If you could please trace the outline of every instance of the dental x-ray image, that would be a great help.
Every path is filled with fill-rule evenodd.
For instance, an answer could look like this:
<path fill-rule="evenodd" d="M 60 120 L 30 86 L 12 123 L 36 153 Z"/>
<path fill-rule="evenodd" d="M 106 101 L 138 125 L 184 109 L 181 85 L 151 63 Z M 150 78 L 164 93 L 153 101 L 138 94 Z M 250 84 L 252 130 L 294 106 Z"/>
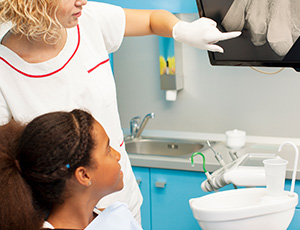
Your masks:
<path fill-rule="evenodd" d="M 242 35 L 237 38 L 225 41 L 219 42 L 226 52 L 222 53 L 213 53 L 209 52 L 210 61 L 212 65 L 233 65 L 256 66 L 293 67 L 298 70 L 300 67 L 300 9 L 300 0 L 196 0 L 200 17 L 204 16 L 212 19 L 216 21 L 220 30 L 224 32 L 235 31 L 242 31 Z"/>

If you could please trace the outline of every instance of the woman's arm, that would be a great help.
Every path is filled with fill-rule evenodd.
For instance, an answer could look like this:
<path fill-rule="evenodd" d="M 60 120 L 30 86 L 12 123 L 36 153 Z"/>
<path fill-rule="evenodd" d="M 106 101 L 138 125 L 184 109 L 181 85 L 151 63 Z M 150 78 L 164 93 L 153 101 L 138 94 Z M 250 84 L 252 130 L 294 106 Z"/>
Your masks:
<path fill-rule="evenodd" d="M 176 41 L 185 43 L 197 48 L 217 52 L 224 52 L 223 48 L 215 44 L 219 41 L 230 39 L 239 36 L 242 32 L 229 32 L 223 33 L 218 30 L 216 22 L 208 18 L 203 17 L 191 22 L 185 22 L 180 20 L 173 14 L 165 10 L 144 10 L 124 9 L 126 17 L 126 21 L 125 36 L 140 36 L 153 34 L 166 37 L 173 37 Z"/>
<path fill-rule="evenodd" d="M 166 37 L 172 37 L 172 32 L 174 25 L 180 20 L 176 16 L 169 12 L 165 10 L 144 10 L 124 9 L 126 17 L 126 23 L 125 36 L 140 36 L 149 35 L 153 34 Z"/>

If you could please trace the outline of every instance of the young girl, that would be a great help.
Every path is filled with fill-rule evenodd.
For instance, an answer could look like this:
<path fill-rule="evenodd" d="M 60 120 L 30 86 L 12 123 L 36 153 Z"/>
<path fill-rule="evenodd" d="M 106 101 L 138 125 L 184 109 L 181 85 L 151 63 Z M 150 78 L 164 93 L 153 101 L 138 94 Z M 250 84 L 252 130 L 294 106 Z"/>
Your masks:
<path fill-rule="evenodd" d="M 81 110 L 74 110 L 70 112 L 52 112 L 36 118 L 23 129 L 17 122 L 1 127 L 0 179 L 6 186 L 1 186 L 0 195 L 1 210 L 0 215 L 0 230 L 12 229 L 17 230 L 21 229 L 32 230 L 41 228 L 58 229 L 133 229 L 140 230 L 141 228 L 125 205 L 121 203 L 115 203 L 108 207 L 102 212 L 94 208 L 100 199 L 123 188 L 123 174 L 119 163 L 120 153 L 110 147 L 110 140 L 103 128 L 90 114 Z"/>

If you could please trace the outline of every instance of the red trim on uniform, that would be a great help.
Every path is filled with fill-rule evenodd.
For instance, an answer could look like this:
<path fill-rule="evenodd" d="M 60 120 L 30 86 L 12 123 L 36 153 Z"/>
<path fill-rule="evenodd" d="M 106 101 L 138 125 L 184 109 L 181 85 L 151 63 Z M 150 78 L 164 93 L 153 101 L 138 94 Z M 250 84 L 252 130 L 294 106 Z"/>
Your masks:
<path fill-rule="evenodd" d="M 50 73 L 42 75 L 36 75 L 26 74 L 28 73 L 23 72 L 12 65 L 6 60 L 4 58 L 0 57 L 0 61 L 1 60 L 3 61 L 13 69 L 19 73 L 25 76 L 34 78 L 38 78 L 47 77 L 51 75 L 55 74 L 61 71 L 61 70 L 65 68 L 65 66 L 69 63 L 76 53 L 79 47 L 80 43 L 80 34 L 79 25 L 77 25 L 78 38 L 78 42 L 76 47 L 75 50 L 71 56 L 64 65 L 60 68 Z"/>
<path fill-rule="evenodd" d="M 107 59 L 103 61 L 98 64 L 94 67 L 89 70 L 88 69 L 88 73 L 90 73 L 98 67 L 103 64 L 104 64 L 110 60 L 108 59 Z"/>
<path fill-rule="evenodd" d="M 120 145 L 120 147 L 122 147 L 124 143 L 124 139 Z"/>

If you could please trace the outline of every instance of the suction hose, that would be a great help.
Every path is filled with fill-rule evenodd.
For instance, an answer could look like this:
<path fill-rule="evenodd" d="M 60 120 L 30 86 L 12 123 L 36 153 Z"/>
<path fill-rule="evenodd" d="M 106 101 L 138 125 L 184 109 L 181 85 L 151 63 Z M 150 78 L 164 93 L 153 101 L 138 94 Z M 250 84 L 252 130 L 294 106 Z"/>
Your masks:
<path fill-rule="evenodd" d="M 196 152 L 192 154 L 191 159 L 191 164 L 193 168 L 194 166 L 194 156 L 197 155 L 201 155 L 203 159 L 203 170 L 207 178 L 201 185 L 201 189 L 206 192 L 217 191 L 218 191 L 219 188 L 223 187 L 229 183 L 226 183 L 223 176 L 223 175 L 216 177 L 212 177 L 210 173 L 206 170 L 205 163 L 205 157 L 202 153 L 198 152 Z"/>

